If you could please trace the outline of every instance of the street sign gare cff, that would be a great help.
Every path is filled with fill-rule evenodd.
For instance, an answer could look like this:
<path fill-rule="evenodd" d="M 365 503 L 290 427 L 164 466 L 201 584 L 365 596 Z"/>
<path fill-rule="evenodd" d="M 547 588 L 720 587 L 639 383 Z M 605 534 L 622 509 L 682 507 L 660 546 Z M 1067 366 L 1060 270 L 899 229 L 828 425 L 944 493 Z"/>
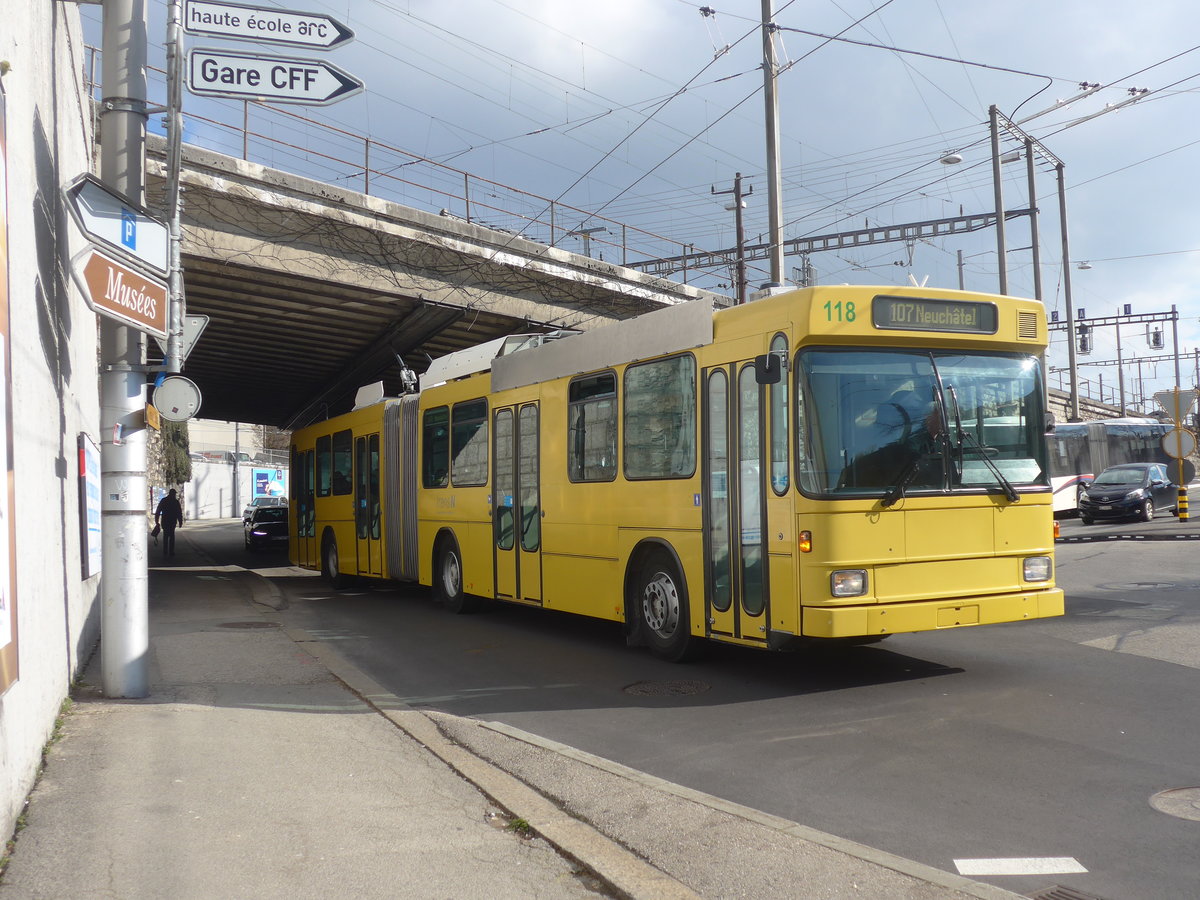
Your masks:
<path fill-rule="evenodd" d="M 270 102 L 324 105 L 338 101 L 363 90 L 365 84 L 332 64 L 320 60 L 290 59 L 273 55 L 197 48 L 188 53 L 188 87 L 194 94 L 240 99 L 256 99 Z"/>
<path fill-rule="evenodd" d="M 354 32 L 327 14 L 264 8 L 234 3 L 214 2 L 210 0 L 187 0 L 184 16 L 184 31 L 190 34 L 230 39 L 247 40 L 324 50 L 340 46 L 354 39 Z"/>

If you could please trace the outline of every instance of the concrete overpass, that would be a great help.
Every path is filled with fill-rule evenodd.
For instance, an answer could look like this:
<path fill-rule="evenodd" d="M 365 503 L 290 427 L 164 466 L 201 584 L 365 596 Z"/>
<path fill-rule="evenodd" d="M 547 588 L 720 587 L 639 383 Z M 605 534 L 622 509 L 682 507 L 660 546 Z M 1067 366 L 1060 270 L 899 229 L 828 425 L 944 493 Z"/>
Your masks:
<path fill-rule="evenodd" d="M 388 392 L 400 391 L 398 355 L 419 374 L 431 358 L 507 334 L 566 328 L 584 330 L 668 305 L 711 296 L 724 306 L 729 298 L 470 223 L 339 188 L 189 145 L 183 149 L 183 271 L 188 314 L 210 315 L 211 322 L 185 364 L 183 374 L 197 383 L 203 395 L 201 417 L 291 427 L 346 410 L 358 386 L 383 379 Z M 162 139 L 149 138 L 147 192 L 151 208 L 161 208 L 164 169 Z M 151 342 L 150 363 L 159 362 L 159 348 Z"/>

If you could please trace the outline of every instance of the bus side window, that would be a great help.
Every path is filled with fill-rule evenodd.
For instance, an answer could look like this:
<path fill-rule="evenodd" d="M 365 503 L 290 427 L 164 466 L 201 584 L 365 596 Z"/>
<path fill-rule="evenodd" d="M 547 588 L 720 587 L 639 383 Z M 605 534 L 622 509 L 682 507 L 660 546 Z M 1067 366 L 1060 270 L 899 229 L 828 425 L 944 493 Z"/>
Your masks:
<path fill-rule="evenodd" d="M 423 465 L 422 472 L 423 486 L 427 488 L 446 487 L 448 483 L 449 459 L 449 409 L 445 406 L 425 410 L 422 434 Z"/>
<path fill-rule="evenodd" d="M 335 433 L 332 437 L 332 494 L 337 495 L 349 495 L 352 491 L 352 432 L 348 429 Z"/>
<path fill-rule="evenodd" d="M 331 437 L 326 435 L 317 438 L 315 443 L 316 453 L 316 495 L 322 497 L 329 496 L 331 492 L 332 469 L 331 460 Z"/>
<path fill-rule="evenodd" d="M 570 384 L 568 400 L 568 427 L 567 458 L 568 474 L 571 481 L 612 481 L 616 474 L 616 376 L 611 372 L 577 379 Z"/>
<path fill-rule="evenodd" d="M 690 477 L 696 470 L 696 370 L 694 358 L 689 355 L 629 366 L 624 375 L 624 462 L 626 478 L 669 478 Z"/>

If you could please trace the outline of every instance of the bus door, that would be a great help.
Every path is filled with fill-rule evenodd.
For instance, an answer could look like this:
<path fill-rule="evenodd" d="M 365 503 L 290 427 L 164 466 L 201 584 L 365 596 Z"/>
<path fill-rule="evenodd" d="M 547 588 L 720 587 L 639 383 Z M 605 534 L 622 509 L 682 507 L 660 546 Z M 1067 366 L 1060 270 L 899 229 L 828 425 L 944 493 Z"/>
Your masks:
<path fill-rule="evenodd" d="M 357 573 L 382 577 L 383 573 L 381 531 L 380 478 L 380 442 L 379 433 L 355 437 L 354 452 L 354 496 Z"/>
<path fill-rule="evenodd" d="M 540 529 L 541 517 L 539 486 L 539 420 L 537 403 L 530 403 L 515 407 L 499 408 L 494 411 L 493 444 L 494 472 L 492 502 L 495 590 L 496 598 L 534 603 L 541 603 Z"/>
<path fill-rule="evenodd" d="M 296 540 L 296 564 L 305 567 L 318 567 L 320 563 L 315 533 L 315 453 L 313 449 L 294 452 L 291 479 L 293 497 L 289 514 L 294 517 Z"/>
<path fill-rule="evenodd" d="M 706 527 L 706 617 L 708 633 L 750 640 L 766 641 L 767 579 L 767 556 L 764 545 L 765 489 L 763 466 L 762 391 L 756 380 L 752 361 L 705 370 L 704 464 L 704 503 Z"/>

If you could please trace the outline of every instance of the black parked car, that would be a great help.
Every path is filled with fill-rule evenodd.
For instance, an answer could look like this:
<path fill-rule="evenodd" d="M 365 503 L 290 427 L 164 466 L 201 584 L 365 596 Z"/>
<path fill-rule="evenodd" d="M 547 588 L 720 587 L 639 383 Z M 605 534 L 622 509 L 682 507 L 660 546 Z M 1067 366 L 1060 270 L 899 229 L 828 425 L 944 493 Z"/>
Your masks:
<path fill-rule="evenodd" d="M 244 535 L 246 548 L 252 550 L 270 546 L 286 545 L 288 538 L 288 507 L 259 507 L 254 509 L 249 518 L 244 521 Z"/>
<path fill-rule="evenodd" d="M 1167 475 L 1166 466 L 1160 463 L 1138 463 L 1111 466 L 1100 473 L 1086 488 L 1078 503 L 1081 522 L 1087 526 L 1099 519 L 1114 519 L 1138 517 L 1145 521 L 1151 521 L 1157 509 L 1168 508 L 1174 510 L 1177 504 L 1178 488 Z"/>

